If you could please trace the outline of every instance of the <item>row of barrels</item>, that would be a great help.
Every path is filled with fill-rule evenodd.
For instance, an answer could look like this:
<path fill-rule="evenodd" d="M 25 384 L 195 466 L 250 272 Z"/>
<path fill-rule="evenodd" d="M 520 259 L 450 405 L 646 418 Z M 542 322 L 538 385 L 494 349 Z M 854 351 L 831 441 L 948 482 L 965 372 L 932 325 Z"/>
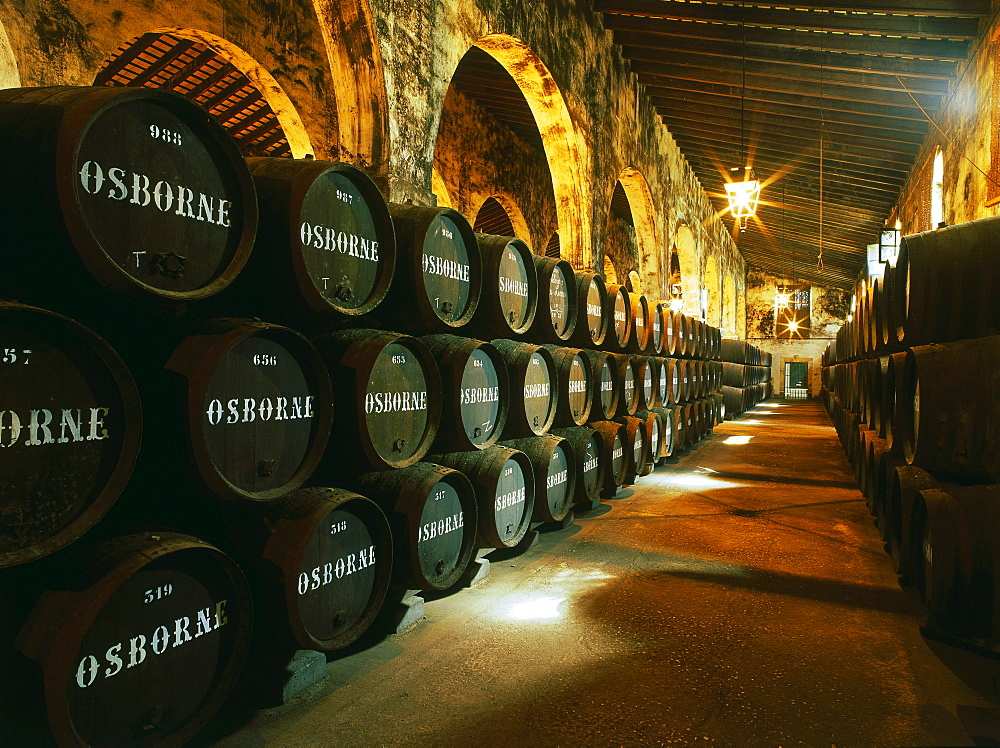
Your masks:
<path fill-rule="evenodd" d="M 443 590 L 457 584 L 478 548 L 515 547 L 533 523 L 565 519 L 575 503 L 589 504 L 597 492 L 606 495 L 703 438 L 722 419 L 719 395 L 497 445 L 483 450 L 436 454 L 409 467 L 361 474 L 350 481 L 352 490 L 311 487 L 266 503 L 223 504 L 222 524 L 206 539 L 168 531 L 134 533 L 83 543 L 33 565 L 7 570 L 4 580 L 5 628 L 14 643 L 0 660 L 5 681 L 23 684 L 2 707 L 6 717 L 18 715 L 5 735 L 12 740 L 36 741 L 43 724 L 59 745 L 183 743 L 214 715 L 236 680 L 254 642 L 269 649 L 283 645 L 327 651 L 352 644 L 373 626 L 392 588 Z"/>
<path fill-rule="evenodd" d="M 735 418 L 750 410 L 772 394 L 771 376 L 771 354 L 748 342 L 730 339 L 723 339 L 721 350 L 723 373 L 721 394 L 722 394 L 726 418 Z"/>
<path fill-rule="evenodd" d="M 1000 574 L 1000 554 L 996 546 L 995 484 L 1000 474 L 1000 454 L 996 454 L 994 434 L 1000 419 L 992 378 L 1000 353 L 991 297 L 981 284 L 988 284 L 993 263 L 982 253 L 1000 225 L 993 217 L 903 238 L 896 264 L 884 263 L 884 275 L 860 282 L 855 294 L 853 315 L 823 356 L 823 396 L 902 584 L 916 588 L 927 608 L 927 629 L 939 635 L 996 651 L 1000 638 L 993 601 Z"/>
<path fill-rule="evenodd" d="M 1000 506 L 996 483 L 970 484 L 944 481 L 923 468 L 910 463 L 856 413 L 847 410 L 833 394 L 824 389 L 824 395 L 837 430 L 901 584 L 916 590 L 927 611 L 925 630 L 948 639 L 995 652 L 1000 650 L 1000 619 L 994 602 L 1000 590 Z"/>
<path fill-rule="evenodd" d="M 895 262 L 883 262 L 879 272 L 858 282 L 854 292 L 851 315 L 840 331 L 826 363 L 830 364 L 901 351 L 906 348 L 938 342 L 948 342 L 992 335 L 1000 328 L 1000 304 L 992 293 L 994 273 L 1000 273 L 1000 268 L 993 257 L 993 248 L 1000 237 L 1000 217 L 994 216 L 903 237 Z"/>
<path fill-rule="evenodd" d="M 123 359 L 94 331 L 61 315 L 16 303 L 0 303 L 0 328 L 5 334 L 1 377 L 9 397 L 0 415 L 6 501 L 12 522 L 0 524 L 0 568 L 31 561 L 73 541 L 105 514 L 125 487 L 137 462 L 137 482 L 159 485 L 165 480 L 205 489 L 224 500 L 269 501 L 290 493 L 315 475 L 327 480 L 368 470 L 408 467 L 432 451 L 486 449 L 501 440 L 543 435 L 553 427 L 569 427 L 704 398 L 720 390 L 723 374 L 721 362 L 617 354 L 500 339 L 487 342 L 450 335 L 411 336 L 363 328 L 334 331 L 309 340 L 289 327 L 238 318 L 212 319 L 129 345 Z"/>
<path fill-rule="evenodd" d="M 150 88 L 61 87 L 8 89 L 0 94 L 0 129 L 18 154 L 0 167 L 19 190 L 0 206 L 8 246 L 0 296 L 61 310 L 81 320 L 116 322 L 130 306 L 92 303 L 101 292 L 153 309 L 196 302 L 215 313 L 269 319 L 311 332 L 364 315 L 366 326 L 410 332 L 461 333 L 482 339 L 503 338 L 676 357 L 719 359 L 721 341 L 718 330 L 616 284 L 607 285 L 594 271 L 577 272 L 564 260 L 536 256 L 518 239 L 475 234 L 465 217 L 451 209 L 387 203 L 373 180 L 352 165 L 304 159 L 243 158 L 229 135 L 200 107 L 178 94 Z M 38 264 L 39 252 L 52 260 Z"/>

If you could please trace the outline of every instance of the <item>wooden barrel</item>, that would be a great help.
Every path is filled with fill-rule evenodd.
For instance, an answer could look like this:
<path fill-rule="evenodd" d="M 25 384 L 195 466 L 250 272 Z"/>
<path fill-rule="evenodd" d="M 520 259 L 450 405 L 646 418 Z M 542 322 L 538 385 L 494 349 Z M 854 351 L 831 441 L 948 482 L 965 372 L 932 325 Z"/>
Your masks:
<path fill-rule="evenodd" d="M 564 345 L 573 335 L 577 321 L 577 301 L 576 278 L 572 267 L 567 261 L 555 258 L 532 255 L 536 270 L 539 293 L 538 311 L 530 333 L 531 339 L 559 345 Z"/>
<path fill-rule="evenodd" d="M 691 360 L 687 359 L 679 359 L 678 362 L 680 393 L 680 402 L 686 402 L 694 399 L 694 366 Z"/>
<path fill-rule="evenodd" d="M 470 329 L 485 339 L 502 338 L 524 334 L 531 328 L 537 312 L 539 295 L 538 278 L 534 268 L 533 255 L 527 245 L 521 239 L 476 233 L 476 237 L 482 258 L 482 271 L 483 283 L 481 297 Z"/>
<path fill-rule="evenodd" d="M 58 577 L 48 578 L 16 641 L 15 649 L 41 667 L 45 707 L 52 736 L 58 745 L 182 745 L 195 735 L 218 710 L 239 675 L 250 644 L 253 614 L 249 588 L 239 567 L 218 549 L 195 538 L 165 532 L 126 536 L 88 547 L 74 547 L 58 568 Z"/>
<path fill-rule="evenodd" d="M 688 426 L 689 404 L 677 404 L 670 412 L 672 419 L 672 430 L 674 434 L 674 450 L 675 454 L 684 452 L 690 445 L 690 430 Z"/>
<path fill-rule="evenodd" d="M 659 369 L 656 361 L 653 357 L 645 356 L 637 356 L 636 360 L 639 381 L 637 410 L 644 411 L 659 405 Z"/>
<path fill-rule="evenodd" d="M 200 481 L 216 496 L 239 500 L 266 501 L 281 497 L 302 486 L 318 467 L 327 445 L 334 412 L 330 376 L 315 347 L 300 334 L 286 327 L 240 319 L 217 319 L 195 325 L 170 355 L 164 369 L 172 374 L 172 393 L 143 391 L 148 413 L 165 413 L 164 419 L 184 418 L 184 436 Z M 163 435 L 147 436 L 142 466 L 161 475 Z"/>
<path fill-rule="evenodd" d="M 888 525 L 887 504 L 891 481 L 896 468 L 906 466 L 904 461 L 887 449 L 878 457 L 878 463 L 875 467 L 875 483 L 871 508 L 873 514 L 877 519 L 877 526 L 883 541 L 888 541 Z"/>
<path fill-rule="evenodd" d="M 396 237 L 385 199 L 373 181 L 364 172 L 349 164 L 312 160 L 260 157 L 247 159 L 259 197 L 260 227 L 249 262 L 225 300 L 228 307 L 258 316 L 263 309 L 271 316 L 298 325 L 305 316 L 314 315 L 321 320 L 370 313 L 384 300 L 390 289 L 396 266 Z"/>
<path fill-rule="evenodd" d="M 656 464 L 661 458 L 665 435 L 663 425 L 658 415 L 651 411 L 639 411 L 636 415 L 643 423 L 643 427 L 647 433 L 648 447 L 645 460 L 639 469 L 638 475 L 643 476 L 650 474 Z"/>
<path fill-rule="evenodd" d="M 625 440 L 626 476 L 624 481 L 625 485 L 633 484 L 641 472 L 645 463 L 649 460 L 651 447 L 649 434 L 645 420 L 634 416 L 625 415 L 615 419 L 625 427 Z"/>
<path fill-rule="evenodd" d="M 686 358 L 692 358 L 695 347 L 695 342 L 693 338 L 693 331 L 692 318 L 686 315 L 679 313 L 676 317 L 675 322 L 677 329 L 678 342 L 677 349 L 677 355 Z"/>
<path fill-rule="evenodd" d="M 1000 305 L 993 291 L 1000 269 L 994 258 L 994 249 L 1000 236 L 1000 223 L 995 215 L 948 227 L 906 236 L 902 238 L 893 278 L 893 313 L 898 341 L 908 346 L 934 342 L 943 342 L 992 334 L 1000 327 Z"/>
<path fill-rule="evenodd" d="M 368 466 L 378 469 L 407 467 L 421 460 L 430 448 L 439 430 L 442 408 L 442 388 L 441 379 L 434 357 L 420 340 L 402 334 L 366 329 L 352 329 L 327 334 L 317 339 L 316 344 L 330 369 L 338 406 L 333 423 L 333 434 L 323 471 L 332 481 L 341 475 L 368 471 Z"/>
<path fill-rule="evenodd" d="M 314 487 L 301 490 L 258 509 L 261 527 L 252 540 L 244 530 L 237 541 L 245 547 L 256 544 L 252 551 L 258 574 L 252 577 L 258 614 L 268 620 L 265 626 L 269 640 L 275 637 L 285 646 L 322 651 L 338 650 L 352 644 L 369 629 L 381 609 L 389 584 L 394 562 L 393 538 L 386 515 L 375 502 L 357 494 L 339 489 Z"/>
<path fill-rule="evenodd" d="M 32 307 L 0 301 L 0 389 L 4 394 L 4 410 L 0 411 L 0 497 L 0 568 L 22 564 L 49 554 L 77 540 L 105 515 L 123 490 L 134 468 L 142 432 L 142 410 L 138 390 L 125 364 L 105 341 L 87 328 L 61 315 Z"/>
<path fill-rule="evenodd" d="M 510 389 L 505 362 L 497 349 L 491 343 L 445 334 L 420 337 L 438 364 L 442 383 L 442 418 L 434 448 L 445 450 L 463 451 L 488 447 L 498 440 L 506 422 L 510 400 Z"/>
<path fill-rule="evenodd" d="M 608 307 L 608 297 L 606 285 L 602 277 L 593 271 L 577 271 L 575 277 L 577 312 L 577 322 L 572 340 L 574 344 L 583 347 L 599 347 L 604 344 L 608 332 L 610 319 L 605 312 Z"/>
<path fill-rule="evenodd" d="M 555 363 L 550 352 L 541 346 L 502 339 L 492 341 L 506 363 L 512 398 L 502 438 L 506 439 L 545 434 L 554 422 L 558 399 L 558 376 Z"/>
<path fill-rule="evenodd" d="M 656 356 L 650 356 L 648 360 L 648 364 L 650 368 L 654 391 L 651 408 L 659 407 L 669 402 L 669 387 L 670 383 L 668 379 L 667 359 Z"/>
<path fill-rule="evenodd" d="M 551 433 L 568 440 L 575 458 L 571 468 L 576 473 L 574 503 L 588 505 L 598 499 L 604 480 L 605 473 L 608 469 L 607 454 L 602 436 L 592 428 L 584 426 L 555 429 Z"/>
<path fill-rule="evenodd" d="M 475 234 L 468 222 L 460 213 L 449 208 L 434 208 L 390 203 L 388 207 L 395 228 L 398 252 L 397 271 L 387 303 L 389 313 L 402 329 L 432 332 L 453 332 L 469 323 L 475 314 L 482 292 L 482 260 Z"/>
<path fill-rule="evenodd" d="M 927 618 L 924 628 L 988 649 L 993 649 L 1000 637 L 999 621 L 994 602 L 1000 594 L 1000 508 L 996 485 L 972 486 L 949 485 L 921 490 L 917 498 L 915 534 L 919 536 L 922 555 L 915 585 L 927 609 Z"/>
<path fill-rule="evenodd" d="M 577 458 L 570 442 L 561 435 L 548 434 L 544 436 L 505 441 L 502 445 L 522 452 L 528 457 L 532 467 L 536 492 L 532 521 L 543 523 L 560 522 L 566 518 L 570 512 L 576 496 Z"/>
<path fill-rule="evenodd" d="M 888 263 L 883 263 L 884 273 L 880 283 L 880 294 L 877 299 L 878 308 L 877 313 L 878 324 L 876 334 L 879 350 L 889 351 L 897 349 L 896 328 L 895 320 L 893 316 L 893 303 L 895 276 L 895 269 Z"/>
<path fill-rule="evenodd" d="M 549 344 L 544 346 L 552 356 L 556 369 L 558 384 L 557 388 L 558 396 L 554 425 L 559 426 L 584 425 L 589 419 L 593 401 L 594 391 L 592 380 L 593 376 L 590 359 L 582 349 L 566 348 Z"/>
<path fill-rule="evenodd" d="M 14 296 L 93 314 L 96 307 L 91 279 L 118 296 L 155 303 L 194 301 L 220 292 L 240 272 L 251 250 L 257 226 L 257 207 L 250 173 L 234 142 L 212 115 L 182 95 L 159 89 L 55 86 L 0 90 L 0 131 L 9 147 L 0 169 L 5 184 L 18 186 L 7 191 L 0 207 L 5 246 L 3 279 Z"/>
<path fill-rule="evenodd" d="M 665 354 L 664 315 L 665 302 L 661 301 L 649 301 L 650 348 L 649 351 L 651 355 L 661 356 Z"/>
<path fill-rule="evenodd" d="M 625 425 L 614 421 L 593 421 L 588 425 L 600 435 L 605 449 L 605 460 L 607 467 L 604 474 L 604 480 L 600 495 L 605 498 L 613 497 L 617 492 L 618 487 L 624 484 L 629 466 L 627 451 L 631 446 L 627 438 Z"/>
<path fill-rule="evenodd" d="M 889 356 L 882 382 L 883 387 L 881 408 L 886 440 L 890 449 L 896 454 L 902 455 L 902 439 L 896 437 L 902 431 L 895 428 L 897 393 L 902 391 L 906 357 L 906 353 L 894 353 Z"/>
<path fill-rule="evenodd" d="M 632 295 L 624 285 L 614 284 L 607 284 L 607 306 L 605 312 L 609 322 L 609 332 L 604 344 L 610 350 L 625 351 L 631 340 L 633 326 L 632 319 Z"/>
<path fill-rule="evenodd" d="M 583 351 L 583 355 L 590 362 L 591 380 L 593 389 L 591 415 L 594 420 L 607 420 L 613 417 L 617 413 L 619 400 L 621 396 L 617 373 L 617 362 L 613 354 L 600 351 Z"/>
<path fill-rule="evenodd" d="M 618 410 L 618 415 L 633 415 L 638 408 L 643 383 L 639 364 L 636 357 L 630 354 L 614 354 L 616 365 L 616 385 L 619 391 Z"/>
<path fill-rule="evenodd" d="M 674 454 L 675 447 L 674 419 L 672 414 L 673 406 L 664 406 L 656 408 L 652 411 L 659 419 L 661 423 L 661 435 L 660 451 L 657 459 L 661 462 Z"/>
<path fill-rule="evenodd" d="M 631 329 L 629 350 L 634 353 L 639 354 L 649 353 L 652 349 L 652 314 L 648 300 L 643 294 L 632 293 L 630 297 L 632 330 Z"/>
<path fill-rule="evenodd" d="M 664 403 L 670 405 L 676 404 L 682 400 L 683 391 L 682 384 L 682 360 L 675 358 L 666 359 L 665 372 L 664 378 L 667 383 L 667 392 L 668 396 Z"/>
<path fill-rule="evenodd" d="M 476 492 L 478 511 L 477 545 L 481 547 L 500 548 L 514 547 L 523 539 L 529 528 L 538 489 L 535 483 L 532 464 L 524 452 L 497 445 L 481 451 L 436 454 L 429 457 L 430 461 L 461 471 L 471 480 Z"/>
<path fill-rule="evenodd" d="M 897 394 L 893 429 L 902 428 L 903 453 L 908 463 L 921 467 L 939 478 L 968 483 L 991 483 L 1000 479 L 1000 440 L 991 435 L 1000 433 L 1000 410 L 990 406 L 997 398 L 996 372 L 1000 369 L 1000 335 L 938 345 L 912 347 L 906 354 L 902 392 Z"/>
<path fill-rule="evenodd" d="M 680 338 L 678 332 L 678 315 L 666 304 L 663 309 L 663 322 L 664 356 L 675 357 L 679 355 Z"/>
<path fill-rule="evenodd" d="M 383 508 L 390 523 L 394 545 L 392 583 L 399 588 L 426 590 L 445 590 L 456 584 L 468 566 L 476 549 L 478 521 L 477 499 L 472 484 L 461 471 L 428 462 L 421 462 L 406 468 L 366 473 L 358 477 L 353 484 L 358 491 L 374 500 Z"/>
<path fill-rule="evenodd" d="M 914 504 L 917 494 L 924 489 L 938 487 L 938 482 L 928 473 L 922 469 L 910 466 L 903 466 L 895 469 L 887 485 L 888 491 L 886 497 L 886 539 L 895 571 L 901 576 L 904 583 L 910 585 L 914 579 L 914 574 L 918 573 L 921 555 L 920 540 L 912 531 L 914 524 Z"/>

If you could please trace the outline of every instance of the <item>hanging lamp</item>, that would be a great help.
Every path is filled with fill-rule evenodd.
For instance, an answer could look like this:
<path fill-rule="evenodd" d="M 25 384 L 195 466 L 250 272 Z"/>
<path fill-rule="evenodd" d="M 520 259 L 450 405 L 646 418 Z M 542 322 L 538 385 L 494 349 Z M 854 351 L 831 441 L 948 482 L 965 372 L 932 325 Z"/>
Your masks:
<path fill-rule="evenodd" d="M 749 219 L 755 215 L 760 198 L 761 184 L 750 165 L 730 168 L 730 181 L 724 184 L 730 212 L 734 217 L 741 233 L 745 231 Z M 747 162 L 745 143 L 745 104 L 746 82 L 746 42 L 744 6 L 741 1 L 742 63 L 741 99 L 741 131 L 740 154 L 743 165 Z"/>

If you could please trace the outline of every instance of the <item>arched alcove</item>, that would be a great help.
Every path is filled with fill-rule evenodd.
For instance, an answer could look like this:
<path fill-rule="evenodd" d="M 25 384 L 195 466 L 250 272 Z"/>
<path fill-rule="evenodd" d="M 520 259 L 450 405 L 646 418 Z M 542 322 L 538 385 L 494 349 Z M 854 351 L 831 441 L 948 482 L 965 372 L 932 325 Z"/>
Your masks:
<path fill-rule="evenodd" d="M 215 35 L 195 29 L 161 28 L 143 34 L 122 45 L 105 60 L 94 81 L 95 85 L 145 87 L 172 90 L 196 102 L 214 116 L 231 135 L 245 155 L 302 157 L 313 152 L 309 136 L 289 98 L 268 71 L 237 46 Z"/>
<path fill-rule="evenodd" d="M 698 317 L 700 305 L 700 287 L 698 281 L 698 270 L 700 266 L 698 251 L 693 233 L 687 225 L 682 223 L 678 227 L 675 237 L 673 251 L 676 255 L 680 271 L 680 278 L 683 300 L 683 312 Z"/>
<path fill-rule="evenodd" d="M 619 176 L 612 202 L 612 210 L 614 214 L 617 193 L 621 192 L 627 201 L 630 222 L 633 227 L 638 254 L 636 268 L 642 280 L 642 285 L 649 295 L 664 295 L 666 290 L 663 286 L 664 269 L 662 265 L 660 247 L 653 203 L 648 184 L 643 174 L 633 167 L 626 167 Z"/>
<path fill-rule="evenodd" d="M 714 255 L 709 255 L 706 261 L 703 288 L 707 296 L 707 312 L 704 317 L 708 324 L 719 327 L 722 325 L 721 316 L 721 291 L 720 280 L 717 262 Z"/>
<path fill-rule="evenodd" d="M 561 240 L 558 231 L 554 231 L 546 244 L 545 248 L 544 255 L 548 257 L 561 258 L 562 256 Z"/>
<path fill-rule="evenodd" d="M 619 284 L 619 275 L 611 258 L 609 255 L 605 253 L 603 263 L 603 273 L 605 282 Z"/>
<path fill-rule="evenodd" d="M 495 195 L 486 199 L 479 208 L 473 225 L 476 232 L 505 236 L 512 236 L 520 238 L 528 243 L 527 238 L 530 234 L 524 216 L 513 200 L 503 195 Z"/>
<path fill-rule="evenodd" d="M 0 23 L 0 89 L 20 87 L 20 76 L 18 71 L 17 62 L 4 26 Z"/>
<path fill-rule="evenodd" d="M 530 109 L 544 148 L 551 176 L 561 244 L 568 249 L 565 258 L 578 268 L 590 267 L 593 261 L 591 254 L 591 229 L 586 197 L 588 193 L 583 177 L 587 172 L 584 145 L 577 136 L 573 122 L 559 87 L 546 66 L 534 51 L 521 40 L 507 34 L 490 34 L 478 40 L 474 45 L 487 53 L 501 65 L 516 83 Z"/>

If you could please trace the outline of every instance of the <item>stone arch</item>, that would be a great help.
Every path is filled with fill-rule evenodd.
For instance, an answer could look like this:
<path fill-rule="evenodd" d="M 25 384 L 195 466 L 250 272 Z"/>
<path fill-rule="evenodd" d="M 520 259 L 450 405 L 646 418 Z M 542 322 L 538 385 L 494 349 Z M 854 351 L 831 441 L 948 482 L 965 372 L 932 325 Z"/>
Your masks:
<path fill-rule="evenodd" d="M 718 327 L 722 327 L 721 312 L 721 291 L 718 265 L 715 256 L 710 254 L 706 260 L 703 284 L 703 288 L 707 295 L 707 309 L 704 320 L 709 324 Z"/>
<path fill-rule="evenodd" d="M 678 227 L 675 237 L 673 250 L 676 254 L 680 265 L 683 302 L 683 311 L 694 316 L 698 316 L 700 303 L 699 294 L 698 270 L 700 265 L 697 246 L 693 232 L 687 225 L 682 223 Z"/>
<path fill-rule="evenodd" d="M 548 69 L 535 52 L 520 39 L 506 34 L 489 34 L 476 41 L 474 45 L 493 57 L 510 75 L 518 86 L 529 106 L 541 137 L 552 180 L 563 257 L 577 268 L 591 267 L 593 261 L 591 242 L 591 227 L 584 176 L 587 172 L 583 150 L 561 91 Z"/>
<path fill-rule="evenodd" d="M 378 34 L 368 0 L 341 2 L 337 0 L 311 0 L 322 34 L 335 94 L 340 159 L 372 169 L 384 177 L 388 167 L 389 132 L 388 103 L 381 52 L 378 42 Z"/>
<path fill-rule="evenodd" d="M 515 236 L 530 245 L 530 232 L 527 221 L 523 213 L 515 201 L 507 195 L 495 194 L 485 200 L 481 206 L 474 222 L 477 226 L 484 209 L 492 202 L 500 210 L 505 214 L 509 227 L 510 233 L 505 235 Z M 483 233 L 495 233 L 489 231 Z M 477 227 L 477 231 L 482 230 Z"/>
<path fill-rule="evenodd" d="M 735 281 L 731 273 L 726 273 L 724 281 L 723 300 L 723 322 L 722 327 L 728 332 L 736 333 L 736 307 L 737 295 Z"/>
<path fill-rule="evenodd" d="M 234 112 L 235 124 L 228 125 L 229 101 L 245 86 L 256 90 L 260 97 L 245 106 L 256 106 L 261 99 L 277 121 L 277 126 L 287 143 L 287 152 L 298 159 L 313 154 L 310 138 L 292 102 L 272 75 L 251 56 L 235 44 L 211 33 L 196 29 L 171 27 L 161 27 L 136 37 L 122 45 L 107 59 L 95 79 L 95 85 L 123 86 L 136 85 L 173 90 L 195 100 L 217 116 L 220 122 L 239 140 L 238 132 L 257 114 L 249 114 L 246 119 L 239 119 L 239 112 Z M 191 67 L 200 60 L 217 69 L 216 76 L 228 69 L 233 71 L 220 78 L 217 84 L 222 90 L 215 105 L 210 98 L 199 102 L 198 96 L 208 97 L 214 87 L 201 85 L 188 86 L 198 73 L 198 69 Z M 157 63 L 147 66 L 138 64 L 140 53 L 155 46 L 156 50 L 168 49 L 158 60 L 173 59 L 159 74 L 149 76 Z M 181 70 L 177 74 L 167 75 L 171 63 Z M 285 155 L 283 151 L 279 153 L 254 152 L 254 155 Z M 223 84 L 230 77 L 235 77 L 234 83 L 227 88 Z M 184 63 L 184 53 L 192 57 L 190 62 Z M 191 75 L 184 75 L 186 67 L 191 69 Z M 137 69 L 140 74 L 132 75 L 130 71 Z M 222 96 L 232 88 L 231 96 Z"/>
<path fill-rule="evenodd" d="M 610 256 L 605 252 L 603 262 L 603 273 L 605 282 L 619 284 L 619 274 Z"/>
<path fill-rule="evenodd" d="M 20 77 L 16 59 L 4 26 L 0 22 L 0 89 L 20 87 Z"/>
<path fill-rule="evenodd" d="M 652 198 L 648 184 L 643 174 L 633 167 L 626 167 L 618 177 L 629 203 L 639 251 L 638 268 L 643 287 L 649 294 L 662 295 L 662 287 L 663 272 L 655 211 Z"/>

